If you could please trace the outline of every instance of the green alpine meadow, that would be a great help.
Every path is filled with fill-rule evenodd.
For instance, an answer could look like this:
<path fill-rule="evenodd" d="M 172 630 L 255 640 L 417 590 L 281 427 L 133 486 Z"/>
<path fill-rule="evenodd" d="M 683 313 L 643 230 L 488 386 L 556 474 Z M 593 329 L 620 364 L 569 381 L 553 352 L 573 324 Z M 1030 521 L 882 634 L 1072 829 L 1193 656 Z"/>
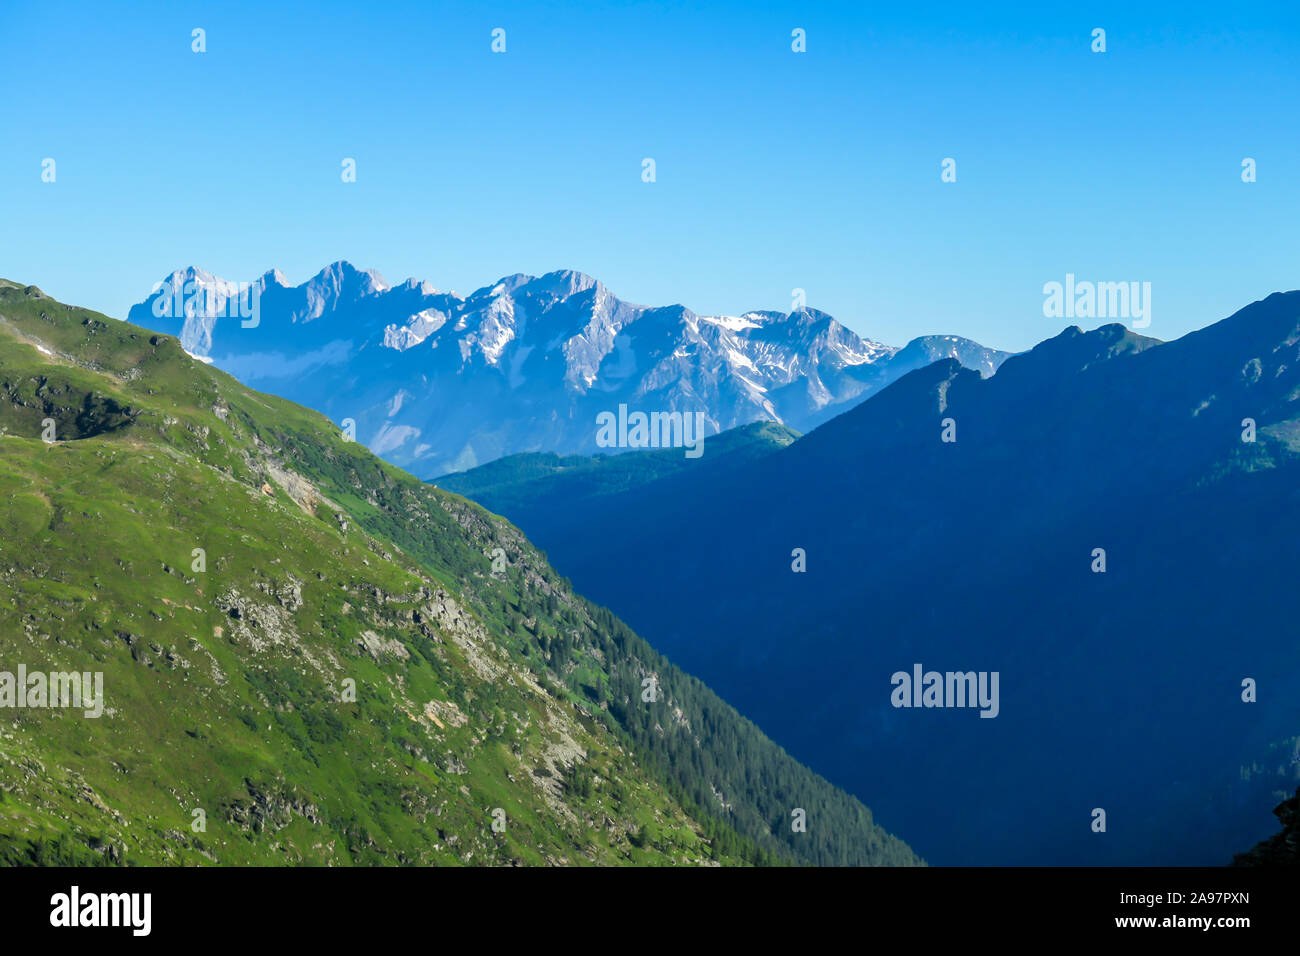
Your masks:
<path fill-rule="evenodd" d="M 95 865 L 920 865 L 905 842 L 881 829 L 867 807 L 801 765 L 702 684 L 659 655 L 609 611 L 583 600 L 508 521 L 383 462 L 318 413 L 253 390 L 185 353 L 177 339 L 54 300 L 32 286 L 0 281 L 0 863 Z"/>

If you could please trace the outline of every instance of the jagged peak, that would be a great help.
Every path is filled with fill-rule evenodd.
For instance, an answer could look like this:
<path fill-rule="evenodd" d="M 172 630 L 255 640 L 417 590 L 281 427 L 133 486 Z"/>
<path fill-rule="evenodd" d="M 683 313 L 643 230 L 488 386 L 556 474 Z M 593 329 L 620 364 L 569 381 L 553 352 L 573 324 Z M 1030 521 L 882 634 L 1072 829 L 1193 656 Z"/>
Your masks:
<path fill-rule="evenodd" d="M 419 280 L 411 276 L 405 280 L 397 287 L 405 291 L 416 292 L 425 296 L 431 296 L 444 294 L 427 280 Z"/>
<path fill-rule="evenodd" d="M 359 269 L 347 260 L 340 259 L 329 264 L 308 281 L 308 285 L 332 282 L 341 286 L 349 280 L 360 280 L 363 286 L 363 291 L 370 293 L 387 291 L 391 286 L 378 271 L 371 269 Z"/>
<path fill-rule="evenodd" d="M 561 298 L 565 298 L 593 289 L 603 290 L 604 286 L 599 281 L 588 275 L 574 270 L 557 270 L 545 274 L 529 282 L 530 291 L 542 291 L 554 294 Z"/>
<path fill-rule="evenodd" d="M 473 299 L 513 294 L 518 289 L 536 280 L 537 277 L 522 273 L 515 273 L 503 277 L 495 283 L 475 291 L 469 298 Z"/>

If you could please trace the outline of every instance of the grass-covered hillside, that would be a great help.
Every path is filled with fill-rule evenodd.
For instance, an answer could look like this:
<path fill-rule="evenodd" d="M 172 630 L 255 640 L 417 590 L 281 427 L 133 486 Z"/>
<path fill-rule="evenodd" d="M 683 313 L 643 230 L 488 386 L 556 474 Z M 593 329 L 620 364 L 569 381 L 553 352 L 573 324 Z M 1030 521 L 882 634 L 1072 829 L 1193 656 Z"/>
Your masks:
<path fill-rule="evenodd" d="M 915 864 L 909 847 L 876 826 L 867 808 L 794 761 L 700 683 L 675 669 L 610 614 L 581 600 L 509 522 L 380 461 L 316 413 L 258 392 L 187 356 L 175 339 L 52 300 L 37 289 L 0 281 L 0 863 L 217 864 Z M 103 673 L 102 717 L 87 717 L 83 709 L 5 705 L 2 674 L 41 671 Z M 803 809 L 807 829 L 791 827 Z"/>
<path fill-rule="evenodd" d="M 509 515 L 527 531 L 528 523 L 518 518 L 525 515 L 543 520 L 557 509 L 569 509 L 579 502 L 611 500 L 611 496 L 624 496 L 651 483 L 688 471 L 694 474 L 735 469 L 789 445 L 800 436 L 794 430 L 775 422 L 757 422 L 734 428 L 703 440 L 700 458 L 686 458 L 680 448 L 630 451 L 612 455 L 564 456 L 553 453 L 524 453 L 507 456 L 467 471 L 444 475 L 432 483 L 475 500 L 495 512 Z"/>
<path fill-rule="evenodd" d="M 535 507 L 538 502 L 563 499 L 567 503 L 576 498 L 597 498 L 620 494 L 682 471 L 738 466 L 789 445 L 801 434 L 774 421 L 759 421 L 705 438 L 699 458 L 686 458 L 679 448 L 632 451 L 611 455 L 558 455 L 544 451 L 528 451 L 434 479 L 434 484 L 480 502 L 499 501 L 506 505 Z"/>

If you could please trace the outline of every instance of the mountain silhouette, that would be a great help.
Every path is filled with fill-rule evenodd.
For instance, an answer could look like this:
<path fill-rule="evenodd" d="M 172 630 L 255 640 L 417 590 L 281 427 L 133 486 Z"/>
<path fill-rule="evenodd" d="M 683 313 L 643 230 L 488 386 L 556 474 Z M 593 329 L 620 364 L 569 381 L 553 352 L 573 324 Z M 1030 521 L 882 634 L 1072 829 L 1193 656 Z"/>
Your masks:
<path fill-rule="evenodd" d="M 1219 864 L 1267 834 L 1268 809 L 1296 786 L 1289 739 L 1300 733 L 1300 655 L 1292 608 L 1300 533 L 1300 291 L 1270 296 L 1201 331 L 1164 344 L 1112 324 L 1086 333 L 1076 326 L 1005 362 L 990 379 L 947 359 L 919 368 L 789 445 L 732 469 L 687 468 L 610 497 L 547 497 L 543 515 L 517 485 L 504 511 L 584 593 L 612 608 L 667 655 L 711 684 L 801 760 L 874 806 L 884 824 L 905 832 L 933 863 Z M 891 675 L 920 663 L 926 670 L 1000 673 L 1001 703 L 996 720 L 959 708 L 898 708 L 891 705 Z M 1091 829 L 1096 809 L 1106 811 L 1106 832 Z"/>

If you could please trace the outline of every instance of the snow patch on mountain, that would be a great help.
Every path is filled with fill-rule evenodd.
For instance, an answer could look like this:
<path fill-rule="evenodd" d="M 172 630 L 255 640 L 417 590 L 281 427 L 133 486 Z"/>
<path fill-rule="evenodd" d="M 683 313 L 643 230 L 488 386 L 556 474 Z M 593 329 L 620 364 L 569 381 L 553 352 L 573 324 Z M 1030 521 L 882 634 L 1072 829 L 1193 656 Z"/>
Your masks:
<path fill-rule="evenodd" d="M 186 350 L 246 381 L 320 410 L 337 421 L 352 417 L 372 450 L 426 478 L 520 451 L 595 452 L 595 416 L 624 404 L 643 411 L 703 412 L 711 432 L 768 419 L 806 432 L 913 369 L 950 356 L 988 376 L 1008 355 L 956 336 L 923 336 L 900 349 L 860 337 L 829 315 L 810 308 L 699 316 L 682 306 L 648 307 L 622 301 L 595 279 L 578 271 L 509 275 L 464 297 L 412 278 L 393 286 L 378 273 L 340 260 L 295 287 L 274 269 L 244 287 L 193 267 L 171 273 L 129 316 L 132 322 L 178 336 Z M 230 300 L 252 289 L 259 305 L 256 322 L 242 323 Z M 197 305 L 172 316 L 165 307 L 184 289 L 204 291 Z"/>

